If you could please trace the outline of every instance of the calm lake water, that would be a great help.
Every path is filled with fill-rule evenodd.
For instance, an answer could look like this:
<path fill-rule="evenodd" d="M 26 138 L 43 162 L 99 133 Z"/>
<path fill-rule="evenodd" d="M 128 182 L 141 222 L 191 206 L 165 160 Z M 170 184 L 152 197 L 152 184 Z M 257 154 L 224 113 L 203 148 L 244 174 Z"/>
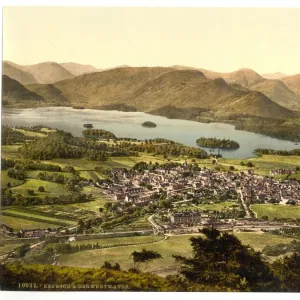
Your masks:
<path fill-rule="evenodd" d="M 21 126 L 46 125 L 55 128 L 61 129 L 67 132 L 71 132 L 75 136 L 81 136 L 84 123 L 92 123 L 95 128 L 107 130 L 112 132 L 118 137 L 127 137 L 141 139 L 165 138 L 191 146 L 196 146 L 196 140 L 200 137 L 210 137 L 231 139 L 240 143 L 240 148 L 236 150 L 225 151 L 221 151 L 222 157 L 241 158 L 253 157 L 253 150 L 256 148 L 268 148 L 280 150 L 291 150 L 299 147 L 295 143 L 268 137 L 262 135 L 244 131 L 235 130 L 233 125 L 218 123 L 201 123 L 192 121 L 169 119 L 163 117 L 150 115 L 142 112 L 131 112 L 105 111 L 88 109 L 80 110 L 67 107 L 49 107 L 45 108 L 23 109 L 2 109 L 2 125 Z M 157 128 L 145 128 L 140 125 L 146 121 L 151 121 L 157 124 Z M 209 148 L 205 150 L 209 153 Z"/>

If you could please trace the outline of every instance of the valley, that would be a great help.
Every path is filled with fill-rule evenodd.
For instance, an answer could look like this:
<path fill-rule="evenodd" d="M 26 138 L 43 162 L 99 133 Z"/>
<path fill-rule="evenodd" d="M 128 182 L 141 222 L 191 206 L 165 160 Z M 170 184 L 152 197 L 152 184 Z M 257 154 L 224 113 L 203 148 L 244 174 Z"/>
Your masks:
<path fill-rule="evenodd" d="M 188 239 L 199 235 L 198 230 L 212 225 L 224 232 L 231 232 L 243 242 L 260 251 L 267 245 L 272 246 L 293 241 L 290 235 L 280 235 L 275 231 L 281 228 L 293 230 L 300 228 L 299 194 L 300 182 L 291 178 L 299 175 L 299 156 L 264 155 L 250 158 L 224 158 L 203 152 L 198 148 L 184 146 L 165 139 L 139 140 L 132 138 L 117 138 L 112 132 L 94 129 L 101 135 L 93 137 L 71 137 L 69 133 L 41 125 L 42 126 L 14 128 L 4 131 L 7 136 L 2 140 L 9 141 L 9 145 L 3 145 L 2 156 L 2 195 L 1 258 L 16 261 L 78 267 L 100 267 L 108 261 L 112 264 L 118 263 L 126 271 L 134 266 L 129 256 L 132 251 L 146 249 L 162 253 L 163 259 L 155 261 L 150 267 L 142 266 L 141 271 L 164 276 L 177 273 L 177 266 L 172 255 L 189 255 L 191 247 Z M 18 250 L 26 243 L 37 245 L 20 258 Z M 49 146 L 52 157 L 41 157 L 38 151 Z M 47 252 L 49 247 L 63 247 L 53 256 Z M 92 149 L 103 154 L 95 156 L 85 154 Z M 246 218 L 245 205 L 250 212 L 250 218 Z M 274 258 L 266 256 L 269 262 Z M 280 171 L 280 175 L 270 176 Z"/>

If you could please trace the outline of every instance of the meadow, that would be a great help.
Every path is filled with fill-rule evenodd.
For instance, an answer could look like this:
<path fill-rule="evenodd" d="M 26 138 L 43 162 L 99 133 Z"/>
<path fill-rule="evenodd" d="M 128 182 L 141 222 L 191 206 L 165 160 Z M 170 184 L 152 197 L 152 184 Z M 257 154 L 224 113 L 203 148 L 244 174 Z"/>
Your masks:
<path fill-rule="evenodd" d="M 1 155 L 3 158 L 14 159 L 21 159 L 21 155 L 18 152 L 19 147 L 20 149 L 21 144 L 16 144 L 14 145 L 1 145 Z"/>
<path fill-rule="evenodd" d="M 178 208 L 177 209 L 178 211 L 187 210 L 194 210 L 198 209 L 200 210 L 217 211 L 221 211 L 226 210 L 232 208 L 238 208 L 239 206 L 237 202 L 236 202 L 224 201 L 226 202 L 211 203 L 213 204 L 207 203 L 209 204 L 199 204 L 195 205 L 185 204 L 187 205 L 181 204 L 182 205 Z"/>
<path fill-rule="evenodd" d="M 246 164 L 250 162 L 254 165 L 253 169 L 256 174 L 269 175 L 271 169 L 275 169 L 282 168 L 291 169 L 295 169 L 296 166 L 300 166 L 300 160 L 299 156 L 289 156 L 267 155 L 263 155 L 263 156 L 245 159 L 220 159 L 218 163 L 225 165 L 233 165 L 237 169 L 248 169 L 250 168 L 240 166 L 240 162 L 242 161 Z"/>
<path fill-rule="evenodd" d="M 253 204 L 255 205 L 251 205 L 251 209 L 256 213 L 258 218 L 260 218 L 263 216 L 267 216 L 271 220 L 275 218 L 291 218 L 295 219 L 300 218 L 300 206 L 295 206 L 280 204 Z"/>
<path fill-rule="evenodd" d="M 22 243 L 18 244 L 3 244 L 3 241 L 0 240 L 0 255 L 3 255 L 16 249 L 22 245 L 23 245 Z"/>
<path fill-rule="evenodd" d="M 9 208 L 2 209 L 2 213 L 1 211 L 2 216 L 8 216 L 24 219 L 40 222 L 44 222 L 52 224 L 57 224 L 62 226 L 75 225 L 77 221 L 71 220 L 70 220 L 48 216 L 44 213 L 42 215 L 35 211 L 23 209 L 21 210 L 17 208 L 13 208 L 9 207 Z"/>
<path fill-rule="evenodd" d="M 10 183 L 11 185 L 11 187 L 19 185 L 23 183 L 23 181 L 21 180 L 16 179 L 8 176 L 8 171 L 6 170 L 1 170 L 1 187 L 2 189 L 7 188 L 7 184 Z"/>
<path fill-rule="evenodd" d="M 15 194 L 21 194 L 25 196 L 28 196 L 28 190 L 34 190 L 34 196 L 44 197 L 47 196 L 53 196 L 64 195 L 68 193 L 64 185 L 47 181 L 40 180 L 36 179 L 32 179 L 28 180 L 25 180 L 24 184 L 20 185 L 11 189 L 14 195 Z M 39 192 L 38 189 L 40 186 L 44 186 L 45 192 Z"/>
<path fill-rule="evenodd" d="M 1 222 L 6 225 L 10 227 L 15 231 L 19 231 L 21 229 L 40 229 L 51 228 L 60 227 L 58 226 L 53 226 L 53 224 L 47 223 L 42 221 L 37 221 L 27 220 L 23 218 L 19 218 L 15 217 L 1 215 Z"/>
<path fill-rule="evenodd" d="M 132 251 L 141 251 L 143 248 L 156 251 L 162 255 L 162 258 L 152 262 L 149 266 L 141 265 L 140 270 L 147 272 L 152 272 L 164 276 L 173 273 L 175 273 L 178 266 L 172 255 L 192 256 L 192 248 L 189 239 L 193 236 L 197 236 L 198 234 L 193 235 L 171 236 L 166 240 L 159 241 L 155 243 L 142 245 L 117 247 L 104 249 L 83 251 L 72 254 L 59 256 L 59 260 L 62 265 L 81 267 L 101 267 L 105 261 L 109 261 L 111 263 L 119 263 L 122 269 L 128 269 L 133 267 L 134 265 L 131 255 Z M 280 243 L 289 243 L 293 239 L 285 237 L 281 237 L 264 233 L 245 232 L 241 233 L 234 233 L 244 244 L 250 244 L 256 251 L 261 251 L 264 246 L 268 244 L 273 245 Z M 110 243 L 118 244 L 120 239 L 118 237 L 114 239 L 110 239 Z"/>

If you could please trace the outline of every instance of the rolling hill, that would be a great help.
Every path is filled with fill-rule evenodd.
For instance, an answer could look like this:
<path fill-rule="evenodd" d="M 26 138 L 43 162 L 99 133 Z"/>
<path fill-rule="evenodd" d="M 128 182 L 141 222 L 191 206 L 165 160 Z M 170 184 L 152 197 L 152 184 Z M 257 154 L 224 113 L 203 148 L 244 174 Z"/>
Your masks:
<path fill-rule="evenodd" d="M 24 102 L 33 101 L 40 101 L 38 102 L 45 100 L 43 97 L 29 90 L 17 81 L 5 75 L 2 75 L 2 94 L 3 106 L 7 103 L 16 102 L 20 102 L 20 103 Z"/>
<path fill-rule="evenodd" d="M 241 69 L 234 72 L 227 73 L 223 73 L 215 72 L 203 69 L 198 69 L 189 67 L 179 66 L 172 66 L 172 68 L 179 70 L 200 70 L 207 78 L 211 79 L 222 78 L 229 84 L 234 88 L 240 90 L 245 91 L 250 90 L 254 91 L 258 91 L 262 93 L 276 103 L 284 107 L 294 110 L 300 111 L 300 75 L 298 78 L 297 75 L 284 78 L 280 80 L 272 79 L 267 79 L 261 76 L 253 70 L 249 69 Z M 278 76 L 283 73 L 276 73 L 278 78 Z M 276 77 L 273 73 L 274 77 Z"/>
<path fill-rule="evenodd" d="M 282 80 L 287 87 L 297 95 L 300 97 L 300 74 L 295 75 L 291 76 L 282 79 Z"/>
<path fill-rule="evenodd" d="M 57 63 L 53 62 L 46 62 L 42 63 L 23 66 L 26 70 L 32 74 L 36 79 L 38 83 L 52 83 L 66 79 L 74 77 L 70 72 Z"/>
<path fill-rule="evenodd" d="M 41 96 L 46 99 L 53 101 L 67 102 L 67 100 L 65 96 L 63 95 L 61 91 L 52 84 L 29 84 L 31 85 L 26 85 L 26 88 L 31 91 Z"/>
<path fill-rule="evenodd" d="M 244 69 L 224 75 L 225 79 L 219 78 L 216 74 L 208 76 L 217 78 L 209 79 L 200 70 L 166 68 L 160 67 L 142 67 L 138 68 L 128 67 L 123 67 L 100 72 L 90 73 L 75 77 L 59 71 L 64 68 L 54 63 L 44 63 L 29 67 L 31 72 L 40 73 L 47 72 L 41 77 L 37 77 L 41 81 L 51 78 L 62 76 L 72 77 L 52 84 L 30 84 L 25 87 L 21 85 L 26 91 L 46 100 L 48 104 L 75 106 L 79 105 L 89 108 L 107 109 L 111 107 L 124 108 L 128 110 L 156 113 L 168 116 L 171 111 L 175 117 L 185 113 L 185 118 L 195 118 L 199 115 L 208 113 L 213 116 L 241 115 L 268 118 L 285 118 L 295 116 L 294 112 L 284 107 L 292 103 L 297 104 L 297 97 L 279 80 L 266 80 L 252 70 Z M 268 98 L 266 94 L 277 100 L 278 104 Z M 165 108 L 169 107 L 169 113 Z"/>
<path fill-rule="evenodd" d="M 255 91 L 259 91 L 261 92 L 276 103 L 280 105 L 291 109 L 300 110 L 300 97 L 298 96 L 293 92 L 280 80 L 265 80 L 265 81 L 255 84 L 250 87 L 251 90 Z"/>
<path fill-rule="evenodd" d="M 156 111 L 167 106 L 174 108 L 183 109 L 197 108 L 201 111 L 210 111 L 216 115 L 225 114 L 249 115 L 260 117 L 284 118 L 295 115 L 293 112 L 275 103 L 261 93 L 238 89 L 226 83 L 224 79 L 218 78 L 213 80 L 206 78 L 202 72 L 195 70 L 176 70 L 169 68 L 160 68 L 162 67 L 148 68 L 145 67 L 141 68 L 122 68 L 96 73 L 87 74 L 74 78 L 55 83 L 54 86 L 59 89 L 68 100 L 74 105 L 80 104 L 90 108 L 99 108 L 109 105 L 124 105 L 129 107 L 133 107 L 139 111 L 150 112 Z"/>
<path fill-rule="evenodd" d="M 91 65 L 84 65 L 71 62 L 67 63 L 60 63 L 60 65 L 64 68 L 70 73 L 74 76 L 78 76 L 89 73 L 98 72 L 102 71 L 102 69 L 98 69 L 94 67 Z"/>
<path fill-rule="evenodd" d="M 11 62 L 5 61 L 3 61 L 2 66 L 2 74 L 5 75 L 6 75 L 12 79 L 16 80 L 20 83 L 24 85 L 33 83 L 37 83 L 37 81 L 32 74 L 31 74 L 25 70 L 20 66 Z"/>
<path fill-rule="evenodd" d="M 280 72 L 276 72 L 278 73 L 269 73 L 260 75 L 264 78 L 269 79 L 281 79 L 289 76 L 285 74 Z"/>

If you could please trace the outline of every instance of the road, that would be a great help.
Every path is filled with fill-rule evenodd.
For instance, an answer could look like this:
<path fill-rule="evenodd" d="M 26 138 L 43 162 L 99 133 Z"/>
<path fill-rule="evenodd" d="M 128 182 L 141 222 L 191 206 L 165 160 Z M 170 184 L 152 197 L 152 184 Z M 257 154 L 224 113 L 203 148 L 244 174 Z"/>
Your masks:
<path fill-rule="evenodd" d="M 161 226 L 160 226 L 155 222 L 153 218 L 154 218 L 155 214 L 154 214 L 147 218 L 148 221 L 152 226 L 155 230 L 160 231 L 162 230 Z"/>
<path fill-rule="evenodd" d="M 243 205 L 246 215 L 245 218 L 251 218 L 251 215 L 247 206 L 245 203 L 241 189 L 237 189 L 237 192 L 240 193 L 242 205 Z"/>
<path fill-rule="evenodd" d="M 15 250 L 14 250 L 12 251 L 11 251 L 5 254 L 0 256 L 0 260 L 4 260 L 11 254 L 15 253 Z M 38 246 L 46 242 L 43 241 L 41 242 L 39 242 L 30 246 L 30 250 L 33 249 Z"/>

